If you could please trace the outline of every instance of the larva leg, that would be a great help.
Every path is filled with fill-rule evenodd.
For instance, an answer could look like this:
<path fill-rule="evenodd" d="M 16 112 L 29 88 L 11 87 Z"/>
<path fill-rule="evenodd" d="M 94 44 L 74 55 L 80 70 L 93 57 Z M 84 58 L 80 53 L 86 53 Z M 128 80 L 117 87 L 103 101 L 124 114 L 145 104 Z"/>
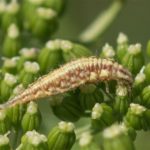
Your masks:
<path fill-rule="evenodd" d="M 109 89 L 109 85 L 107 81 L 103 82 L 105 83 L 105 88 L 107 93 L 109 94 L 110 93 Z"/>

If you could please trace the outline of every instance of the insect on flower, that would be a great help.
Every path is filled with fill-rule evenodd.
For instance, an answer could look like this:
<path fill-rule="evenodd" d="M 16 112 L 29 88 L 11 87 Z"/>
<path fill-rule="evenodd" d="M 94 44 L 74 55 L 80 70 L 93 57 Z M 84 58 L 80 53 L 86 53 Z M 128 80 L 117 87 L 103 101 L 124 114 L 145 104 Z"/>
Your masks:
<path fill-rule="evenodd" d="M 63 93 L 69 91 L 82 85 L 86 83 L 94 83 L 112 80 L 116 80 L 118 84 L 120 84 L 126 86 L 130 89 L 132 86 L 133 81 L 131 73 L 121 65 L 116 62 L 113 61 L 108 59 L 103 59 L 94 57 L 91 57 L 87 58 L 83 58 L 70 62 L 59 68 L 55 70 L 40 78 L 35 82 L 33 84 L 29 85 L 29 87 L 20 94 L 17 96 L 13 98 L 4 104 L 0 105 L 0 109 L 4 109 L 7 108 L 20 104 L 39 99 L 39 98 L 43 98 Z"/>

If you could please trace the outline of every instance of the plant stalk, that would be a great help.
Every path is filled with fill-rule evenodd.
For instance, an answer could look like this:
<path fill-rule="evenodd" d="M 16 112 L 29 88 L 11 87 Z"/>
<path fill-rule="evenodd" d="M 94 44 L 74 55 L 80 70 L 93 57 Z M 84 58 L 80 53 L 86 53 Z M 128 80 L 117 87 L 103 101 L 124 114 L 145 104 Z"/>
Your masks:
<path fill-rule="evenodd" d="M 115 19 L 118 15 L 123 6 L 124 2 L 123 0 L 114 0 L 108 9 L 104 11 L 105 12 L 99 14 L 97 18 L 96 17 L 95 21 L 90 24 L 79 36 L 79 40 L 84 43 L 90 43 L 96 41 L 107 29 Z"/>

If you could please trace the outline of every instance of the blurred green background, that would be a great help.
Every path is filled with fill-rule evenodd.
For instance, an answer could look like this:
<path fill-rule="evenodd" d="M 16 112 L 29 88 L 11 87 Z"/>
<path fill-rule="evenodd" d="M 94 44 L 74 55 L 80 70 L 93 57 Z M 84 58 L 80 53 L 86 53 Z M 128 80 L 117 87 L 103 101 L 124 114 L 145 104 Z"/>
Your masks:
<path fill-rule="evenodd" d="M 134 43 L 138 42 L 142 43 L 143 47 L 143 51 L 144 50 L 147 42 L 150 38 L 150 0 L 128 0 L 118 17 L 113 23 L 111 26 L 105 33 L 98 41 L 93 48 L 93 50 L 97 49 L 100 50 L 101 46 L 105 44 L 107 42 L 115 46 L 116 38 L 119 32 L 123 32 L 128 35 L 130 43 Z M 112 1 L 113 0 L 68 0 L 68 5 L 64 15 L 63 16 L 60 23 L 60 27 L 59 30 L 55 36 L 55 37 L 59 37 L 69 39 L 77 40 L 77 38 L 81 32 L 81 31 L 85 29 L 88 24 L 93 21 L 96 16 L 106 8 L 109 6 Z M 136 146 L 137 150 L 149 150 L 150 148 L 150 141 L 149 143 L 150 136 L 150 132 L 140 132 L 137 137 L 136 144 Z"/>
<path fill-rule="evenodd" d="M 140 42 L 144 45 L 147 43 L 148 39 L 150 39 L 150 1 L 148 0 L 127 0 L 127 1 L 123 9 L 116 20 L 115 20 L 111 26 L 104 35 L 102 39 L 100 39 L 102 46 L 105 42 L 109 42 L 109 43 L 114 45 L 117 36 L 119 32 L 123 32 L 127 34 L 131 43 Z M 84 30 L 87 25 L 94 20 L 95 17 L 106 8 L 107 8 L 112 1 L 113 0 L 68 0 L 68 5 L 64 15 L 63 16 L 61 20 L 60 25 L 59 31 L 56 36 L 59 37 L 63 37 L 76 40 L 81 31 Z"/>

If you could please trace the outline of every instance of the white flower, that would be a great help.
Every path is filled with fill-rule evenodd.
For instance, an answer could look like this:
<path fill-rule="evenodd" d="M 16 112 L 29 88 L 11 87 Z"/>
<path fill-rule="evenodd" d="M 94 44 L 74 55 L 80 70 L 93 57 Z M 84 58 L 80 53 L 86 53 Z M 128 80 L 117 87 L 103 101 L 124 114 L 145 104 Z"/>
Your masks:
<path fill-rule="evenodd" d="M 128 42 L 128 38 L 126 34 L 125 36 L 125 34 L 121 32 L 122 33 L 119 33 L 117 40 L 118 45 L 119 44 L 123 44 Z"/>
<path fill-rule="evenodd" d="M 17 79 L 16 76 L 12 75 L 13 74 L 6 73 L 4 77 L 4 79 L 5 83 L 11 86 L 12 86 L 17 83 Z"/>
<path fill-rule="evenodd" d="M 14 39 L 18 37 L 20 33 L 18 28 L 15 24 L 11 24 L 8 29 L 8 35 L 9 37 Z"/>
<path fill-rule="evenodd" d="M 132 45 L 129 46 L 128 51 L 129 53 L 135 55 L 141 52 L 141 44 L 139 43 Z"/>
<path fill-rule="evenodd" d="M 39 64 L 37 62 L 33 62 L 27 61 L 24 63 L 24 67 L 27 72 L 33 73 L 37 73 L 40 69 Z"/>
<path fill-rule="evenodd" d="M 69 122 L 61 121 L 61 123 L 60 121 L 58 125 L 59 129 L 60 129 L 64 132 L 72 132 L 74 129 L 75 128 L 73 123 Z"/>

